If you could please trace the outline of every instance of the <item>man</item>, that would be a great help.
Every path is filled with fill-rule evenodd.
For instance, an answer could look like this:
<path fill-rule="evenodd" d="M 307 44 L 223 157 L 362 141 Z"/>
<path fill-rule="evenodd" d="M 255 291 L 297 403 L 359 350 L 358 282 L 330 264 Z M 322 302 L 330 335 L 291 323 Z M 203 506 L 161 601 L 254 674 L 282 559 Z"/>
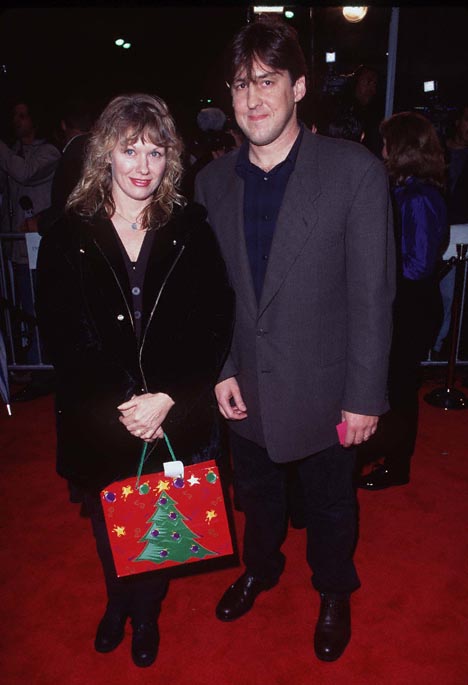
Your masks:
<path fill-rule="evenodd" d="M 38 224 L 40 235 L 45 235 L 53 223 L 63 214 L 68 197 L 80 179 L 87 146 L 90 136 L 89 132 L 93 122 L 93 117 L 89 107 L 83 100 L 71 100 L 66 103 L 60 123 L 64 141 L 62 154 L 54 175 L 51 190 L 51 206 L 39 216 Z"/>
<path fill-rule="evenodd" d="M 12 123 L 16 139 L 11 149 L 5 142 L 0 141 L 0 187 L 3 197 L 1 208 L 0 231 L 8 233 L 20 233 L 37 232 L 37 215 L 50 205 L 53 174 L 60 158 L 59 150 L 38 135 L 38 118 L 33 109 L 31 103 L 20 99 L 14 104 L 12 112 Z M 21 337 L 21 341 L 30 341 L 15 351 L 17 361 L 30 364 L 37 364 L 39 360 L 38 344 L 34 329 L 34 297 L 26 245 L 26 241 L 11 242 L 10 254 L 14 274 L 15 304 L 20 306 L 27 325 L 27 335 Z"/>
<path fill-rule="evenodd" d="M 247 140 L 242 147 L 205 167 L 197 178 L 196 197 L 206 206 L 226 261 L 236 293 L 236 323 L 231 351 L 216 389 L 220 411 L 229 422 L 236 494 L 246 518 L 243 558 L 247 571 L 227 590 L 216 609 L 219 620 L 232 621 L 249 611 L 259 593 L 276 585 L 285 564 L 280 548 L 287 531 L 286 474 L 292 463 L 297 470 L 307 530 L 307 559 L 313 572 L 312 583 L 321 596 L 321 609 L 314 640 L 316 653 L 321 660 L 332 661 L 339 657 L 350 639 L 350 593 L 361 585 L 352 559 L 356 538 L 356 504 L 352 481 L 354 446 L 375 433 L 378 416 L 386 410 L 385 389 L 391 329 L 391 306 L 394 288 L 394 258 L 386 173 L 380 161 L 358 144 L 326 138 L 310 133 L 297 122 L 297 104 L 306 93 L 306 64 L 294 30 L 278 20 L 261 19 L 243 28 L 233 41 L 229 54 L 229 80 L 235 117 Z M 336 424 L 346 419 L 344 446 L 338 444 Z"/>
<path fill-rule="evenodd" d="M 11 149 L 0 140 L 0 182 L 4 191 L 4 201 L 2 205 L 1 231 L 6 232 L 20 232 L 37 231 L 36 215 L 50 205 L 52 181 L 55 169 L 60 159 L 60 152 L 56 147 L 37 135 L 37 124 L 29 103 L 18 101 L 13 107 L 12 122 L 17 140 Z"/>

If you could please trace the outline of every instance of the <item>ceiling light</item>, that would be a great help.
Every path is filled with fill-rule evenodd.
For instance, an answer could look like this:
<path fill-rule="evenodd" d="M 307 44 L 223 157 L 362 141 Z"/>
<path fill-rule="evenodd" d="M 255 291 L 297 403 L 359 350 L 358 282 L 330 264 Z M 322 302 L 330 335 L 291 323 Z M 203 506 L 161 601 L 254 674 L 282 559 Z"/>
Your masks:
<path fill-rule="evenodd" d="M 366 16 L 368 9 L 366 6 L 362 7 L 357 7 L 351 6 L 353 7 L 343 7 L 342 10 L 344 16 L 346 20 L 352 23 L 356 23 L 361 21 Z"/>
<path fill-rule="evenodd" d="M 254 6 L 253 9 L 254 14 L 271 13 L 275 13 L 282 14 L 284 10 L 284 6 Z"/>

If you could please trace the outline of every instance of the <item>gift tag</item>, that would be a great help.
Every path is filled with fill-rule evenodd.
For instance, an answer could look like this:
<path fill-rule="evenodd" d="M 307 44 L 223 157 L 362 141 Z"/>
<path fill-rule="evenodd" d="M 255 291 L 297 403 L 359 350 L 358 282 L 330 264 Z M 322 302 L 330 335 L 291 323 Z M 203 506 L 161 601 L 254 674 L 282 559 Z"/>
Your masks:
<path fill-rule="evenodd" d="M 184 467 L 183 462 L 179 461 L 172 461 L 163 463 L 165 477 L 178 478 L 183 478 L 184 474 Z"/>

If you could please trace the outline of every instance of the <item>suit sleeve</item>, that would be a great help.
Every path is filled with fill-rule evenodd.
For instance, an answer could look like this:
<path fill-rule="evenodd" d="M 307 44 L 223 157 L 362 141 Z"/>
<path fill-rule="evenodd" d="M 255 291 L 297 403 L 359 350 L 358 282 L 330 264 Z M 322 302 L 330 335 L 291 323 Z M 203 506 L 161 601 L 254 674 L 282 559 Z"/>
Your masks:
<path fill-rule="evenodd" d="M 380 415 L 388 409 L 386 394 L 389 355 L 392 330 L 392 305 L 395 293 L 396 268 L 392 210 L 386 170 L 380 161 L 374 159 L 364 174 L 354 197 L 347 220 L 345 250 L 346 248 L 347 336 L 346 375 L 342 409 L 350 412 L 367 415 Z"/>

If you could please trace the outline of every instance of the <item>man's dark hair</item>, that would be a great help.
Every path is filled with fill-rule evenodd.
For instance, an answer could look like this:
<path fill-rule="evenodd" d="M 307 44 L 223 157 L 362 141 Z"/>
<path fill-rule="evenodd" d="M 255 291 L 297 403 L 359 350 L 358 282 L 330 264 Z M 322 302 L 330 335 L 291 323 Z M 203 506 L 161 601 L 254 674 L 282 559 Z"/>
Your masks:
<path fill-rule="evenodd" d="M 339 112 L 336 118 L 329 122 L 328 126 L 325 132 L 326 135 L 336 138 L 341 138 L 358 142 L 360 142 L 364 131 L 362 123 L 357 116 L 353 113 L 352 108 L 344 111 Z"/>
<path fill-rule="evenodd" d="M 288 70 L 293 85 L 302 76 L 307 76 L 307 64 L 299 42 L 296 30 L 291 26 L 280 19 L 271 17 L 262 17 L 257 20 L 245 26 L 233 39 L 226 54 L 226 64 L 225 73 L 227 82 L 230 86 L 238 73 L 245 72 L 247 78 L 251 78 L 253 62 L 257 60 L 276 70 Z"/>

